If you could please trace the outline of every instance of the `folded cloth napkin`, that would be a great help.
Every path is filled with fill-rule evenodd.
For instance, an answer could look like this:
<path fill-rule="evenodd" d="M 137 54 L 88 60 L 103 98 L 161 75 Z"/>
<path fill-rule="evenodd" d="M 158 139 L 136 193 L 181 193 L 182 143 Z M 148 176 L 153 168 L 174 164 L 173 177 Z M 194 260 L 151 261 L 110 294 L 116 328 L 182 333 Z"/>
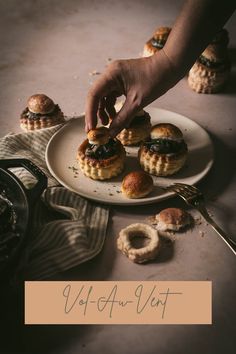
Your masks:
<path fill-rule="evenodd" d="M 101 251 L 105 237 L 109 214 L 109 208 L 92 203 L 63 187 L 50 175 L 45 162 L 45 150 L 50 137 L 63 125 L 61 124 L 53 127 L 31 132 L 15 134 L 9 134 L 0 139 L 0 159 L 15 158 L 27 158 L 41 168 L 48 178 L 48 187 L 43 193 L 41 197 L 35 205 L 33 216 L 33 220 L 27 244 L 22 254 L 17 272 L 20 277 L 25 280 L 29 280 L 46 279 L 57 273 L 78 265 L 94 257 Z M 15 168 L 11 170 L 20 179 L 27 188 L 31 188 L 35 183 L 35 179 L 28 171 L 23 168 Z"/>

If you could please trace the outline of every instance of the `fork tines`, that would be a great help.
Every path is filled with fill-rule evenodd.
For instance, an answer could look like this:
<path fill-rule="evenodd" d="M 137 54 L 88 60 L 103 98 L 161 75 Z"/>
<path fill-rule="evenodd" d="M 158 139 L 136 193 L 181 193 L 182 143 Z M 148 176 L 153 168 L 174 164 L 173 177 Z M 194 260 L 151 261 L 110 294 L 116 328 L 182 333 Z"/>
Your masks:
<path fill-rule="evenodd" d="M 182 183 L 175 183 L 173 184 L 166 187 L 165 186 L 165 190 L 170 191 L 172 191 L 176 193 L 177 194 L 182 195 L 186 197 L 201 196 L 203 196 L 201 191 L 197 188 L 195 186 L 189 185 Z"/>

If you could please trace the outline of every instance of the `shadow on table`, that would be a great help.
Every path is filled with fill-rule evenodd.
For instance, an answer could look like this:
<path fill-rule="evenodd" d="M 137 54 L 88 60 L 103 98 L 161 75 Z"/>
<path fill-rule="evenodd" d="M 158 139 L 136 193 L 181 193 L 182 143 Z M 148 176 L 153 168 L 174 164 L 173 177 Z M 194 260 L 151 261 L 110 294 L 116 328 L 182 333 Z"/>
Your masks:
<path fill-rule="evenodd" d="M 156 259 L 156 260 L 153 261 L 153 263 L 164 263 L 169 261 L 173 258 L 174 254 L 174 242 L 172 239 L 165 235 L 160 235 L 161 249 L 161 251 Z"/>
<path fill-rule="evenodd" d="M 24 302 L 24 298 L 23 285 L 16 290 L 8 289 L 4 289 L 4 297 L 2 290 L 1 297 L 0 323 L 1 335 L 0 352 L 6 354 L 12 354 L 27 353 L 31 354 L 54 353 L 66 353 L 73 339 L 76 340 L 79 353 L 81 345 L 81 351 L 86 345 L 83 338 L 80 344 L 79 339 L 81 335 L 84 339 L 84 334 L 86 331 L 86 326 L 79 325 L 75 326 L 71 325 L 24 325 L 24 315 L 22 305 Z"/>
<path fill-rule="evenodd" d="M 228 95 L 232 94 L 235 94 L 236 92 L 236 72 L 231 72 L 228 80 L 224 88 L 223 93 Z"/>
<path fill-rule="evenodd" d="M 236 65 L 236 48 L 229 48 L 228 51 L 231 64 L 231 72 L 228 80 L 225 86 L 223 93 L 228 94 L 235 94 L 236 92 L 236 73 L 234 70 L 233 72 L 233 67 L 235 67 Z"/>
<path fill-rule="evenodd" d="M 228 48 L 229 57 L 231 62 L 232 67 L 233 66 L 236 65 L 236 48 L 232 47 L 230 48 Z"/>
<path fill-rule="evenodd" d="M 231 182 L 235 177 L 236 173 L 235 163 L 236 159 L 236 148 L 232 148 L 228 146 L 221 140 L 217 137 L 211 134 L 210 135 L 214 145 L 214 150 L 215 160 L 212 168 L 207 176 L 199 183 L 199 187 L 206 193 L 207 198 L 211 199 L 218 196 L 228 187 Z M 224 124 L 222 117 L 222 125 Z"/>
<path fill-rule="evenodd" d="M 202 191 L 206 197 L 207 202 L 208 206 L 210 205 L 219 211 L 219 215 L 221 214 L 224 221 L 224 225 L 221 225 L 224 230 L 225 231 L 232 235 L 234 234 L 234 230 L 231 229 L 233 219 L 234 211 L 232 208 L 228 208 L 226 203 L 218 203 L 218 199 L 225 190 L 235 181 L 236 175 L 236 169 L 235 165 L 236 157 L 236 148 L 230 147 L 226 145 L 223 141 L 219 139 L 214 135 L 210 134 L 213 141 L 215 152 L 215 160 L 212 168 L 208 175 L 200 182 L 198 186 Z M 216 223 L 218 221 L 215 219 Z"/>

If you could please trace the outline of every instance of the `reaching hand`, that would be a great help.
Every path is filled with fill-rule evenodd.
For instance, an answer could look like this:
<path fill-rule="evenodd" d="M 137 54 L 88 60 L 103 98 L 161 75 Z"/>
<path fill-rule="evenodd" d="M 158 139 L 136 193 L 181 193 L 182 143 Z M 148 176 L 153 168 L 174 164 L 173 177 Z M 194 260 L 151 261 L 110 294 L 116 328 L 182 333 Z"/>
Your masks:
<path fill-rule="evenodd" d="M 101 120 L 104 125 L 108 124 L 109 117 L 113 117 L 110 129 L 111 136 L 115 136 L 121 130 L 130 123 L 136 112 L 150 103 L 154 100 L 162 95 L 179 81 L 187 72 L 218 31 L 222 28 L 227 20 L 234 11 L 236 6 L 234 1 L 226 0 L 223 2 L 212 0 L 186 0 L 184 4 L 183 8 L 176 21 L 169 36 L 164 48 L 152 56 L 147 58 L 134 59 L 130 60 L 120 60 L 112 62 L 105 72 L 95 83 L 88 94 L 86 105 L 86 131 L 95 128 L 97 123 L 97 117 Z M 114 105 L 117 97 L 121 96 L 123 93 L 126 97 L 124 105 L 116 115 Z"/>
<path fill-rule="evenodd" d="M 113 118 L 110 127 L 110 132 L 112 136 L 116 136 L 124 127 L 128 126 L 134 116 L 139 110 L 147 105 L 157 98 L 162 95 L 178 81 L 168 58 L 165 54 L 164 49 L 151 57 L 127 60 L 118 60 L 111 63 L 108 67 L 103 75 L 98 79 L 90 90 L 88 94 L 86 105 L 86 131 L 95 128 L 97 124 L 97 117 L 101 120 L 102 124 L 106 125 L 109 121 L 109 117 Z M 124 104 L 120 111 L 116 113 L 114 106 L 117 98 L 122 95 L 126 95 L 126 99 Z"/>

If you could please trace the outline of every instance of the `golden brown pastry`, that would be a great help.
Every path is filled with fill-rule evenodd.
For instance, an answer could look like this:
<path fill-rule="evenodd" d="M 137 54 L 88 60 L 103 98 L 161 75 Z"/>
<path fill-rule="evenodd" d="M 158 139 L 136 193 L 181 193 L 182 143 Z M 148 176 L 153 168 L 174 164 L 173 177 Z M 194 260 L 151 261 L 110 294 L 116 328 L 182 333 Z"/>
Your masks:
<path fill-rule="evenodd" d="M 87 137 L 90 144 L 95 145 L 104 145 L 108 143 L 110 139 L 109 130 L 105 127 L 98 127 L 100 128 L 90 130 L 87 134 Z"/>
<path fill-rule="evenodd" d="M 153 180 L 151 176 L 142 171 L 134 171 L 125 176 L 122 182 L 122 184 L 121 189 L 123 194 L 129 198 L 133 199 L 145 197 L 147 195 L 153 190 Z"/>
<path fill-rule="evenodd" d="M 88 132 L 87 138 L 79 147 L 77 157 L 81 169 L 86 176 L 96 180 L 102 180 L 109 179 L 116 176 L 121 173 L 124 167 L 125 155 L 125 150 L 122 144 L 117 140 L 109 137 L 109 130 L 105 127 L 101 127 Z"/>
<path fill-rule="evenodd" d="M 184 210 L 179 208 L 167 208 L 163 210 L 160 213 L 155 216 L 155 221 L 156 227 L 158 231 L 178 231 L 192 224 L 192 218 L 190 214 Z"/>
<path fill-rule="evenodd" d="M 35 94 L 28 99 L 27 106 L 22 113 L 20 119 L 20 125 L 23 130 L 33 130 L 50 127 L 64 122 L 64 116 L 59 106 L 52 101 L 49 97 L 43 94 Z"/>
<path fill-rule="evenodd" d="M 146 224 L 136 223 L 137 224 L 132 224 L 128 226 L 120 231 L 119 236 L 117 240 L 117 245 L 118 249 L 122 251 L 122 253 L 126 255 L 129 259 L 136 263 L 143 263 L 152 260 L 156 258 L 159 252 L 160 246 L 160 241 L 159 236 L 157 230 Z M 138 240 L 140 241 L 138 247 L 136 243 Z"/>
<path fill-rule="evenodd" d="M 227 49 L 228 39 L 228 34 L 226 30 L 221 30 L 217 35 L 210 45 L 206 48 L 190 70 L 188 78 L 188 83 L 191 88 L 198 93 L 214 93 L 218 92 L 222 89 L 228 78 L 230 73 L 230 62 Z"/>
<path fill-rule="evenodd" d="M 140 110 L 136 115 L 131 122 L 128 127 L 124 129 L 117 135 L 117 139 L 119 139 L 123 145 L 128 146 L 135 145 L 145 140 L 150 134 L 151 127 L 150 116 L 148 113 L 143 110 Z"/>
<path fill-rule="evenodd" d="M 159 27 L 161 28 L 157 28 L 157 29 L 153 35 L 153 37 L 146 42 L 143 51 L 143 57 L 147 57 L 152 55 L 156 53 L 158 51 L 163 48 L 166 42 L 168 37 L 171 30 L 171 28 L 167 27 Z"/>
<path fill-rule="evenodd" d="M 167 176 L 172 175 L 180 170 L 184 165 L 186 161 L 187 155 L 187 146 L 183 138 L 183 135 L 180 129 L 174 125 L 169 123 L 161 123 L 154 126 L 151 131 L 151 138 L 143 143 L 140 148 L 138 153 L 140 164 L 144 171 L 157 176 Z"/>

